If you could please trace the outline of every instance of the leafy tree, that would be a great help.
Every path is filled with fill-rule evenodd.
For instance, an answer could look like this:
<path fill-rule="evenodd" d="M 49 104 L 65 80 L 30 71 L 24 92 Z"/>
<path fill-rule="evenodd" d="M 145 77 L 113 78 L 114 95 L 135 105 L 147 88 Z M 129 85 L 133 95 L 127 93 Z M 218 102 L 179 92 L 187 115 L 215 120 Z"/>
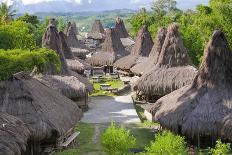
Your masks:
<path fill-rule="evenodd" d="M 19 17 L 17 20 L 27 22 L 25 23 L 29 23 L 36 27 L 38 26 L 39 22 L 38 17 L 33 15 L 31 15 L 27 13 L 23 14 L 25 15 Z"/>
<path fill-rule="evenodd" d="M 12 5 L 9 5 L 8 7 L 7 3 L 1 2 L 0 7 L 0 12 L 1 22 L 5 24 L 8 23 L 13 20 L 13 18 L 16 14 L 16 10 L 14 10 Z"/>
<path fill-rule="evenodd" d="M 231 150 L 230 145 L 229 143 L 222 143 L 221 139 L 220 141 L 219 139 L 217 142 L 216 140 L 216 144 L 215 148 L 211 149 L 211 154 L 214 155 L 222 155 L 231 154 Z"/>
<path fill-rule="evenodd" d="M 157 0 L 153 2 L 152 9 L 157 16 L 162 17 L 168 13 L 174 11 L 178 10 L 177 9 L 176 4 L 177 6 L 177 2 L 174 0 Z"/>
<path fill-rule="evenodd" d="M 47 71 L 49 65 L 54 64 L 55 68 L 59 73 L 61 65 L 59 57 L 54 51 L 46 49 L 39 49 L 30 51 L 30 50 L 15 49 L 13 50 L 4 50 L 0 49 L 0 80 L 4 80 L 8 79 L 11 75 L 21 71 L 31 72 L 34 68 L 35 66 L 38 70 L 38 72 L 43 73 Z"/>

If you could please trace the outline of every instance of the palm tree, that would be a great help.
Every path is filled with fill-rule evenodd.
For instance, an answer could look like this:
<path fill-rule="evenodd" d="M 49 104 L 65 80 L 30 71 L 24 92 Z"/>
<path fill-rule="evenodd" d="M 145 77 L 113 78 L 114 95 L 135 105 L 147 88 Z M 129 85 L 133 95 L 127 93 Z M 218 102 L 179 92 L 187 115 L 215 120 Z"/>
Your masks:
<path fill-rule="evenodd" d="M 8 23 L 14 18 L 12 17 L 16 15 L 16 10 L 13 9 L 13 5 L 9 5 L 8 7 L 7 3 L 2 2 L 0 5 L 0 12 L 1 22 L 4 23 Z"/>

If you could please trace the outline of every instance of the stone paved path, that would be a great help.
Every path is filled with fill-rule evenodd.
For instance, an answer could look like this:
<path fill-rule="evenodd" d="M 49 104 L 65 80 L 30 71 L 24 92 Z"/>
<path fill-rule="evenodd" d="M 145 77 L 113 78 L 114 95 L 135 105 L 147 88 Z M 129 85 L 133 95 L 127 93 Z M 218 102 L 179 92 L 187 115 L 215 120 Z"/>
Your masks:
<path fill-rule="evenodd" d="M 89 111 L 87 111 L 82 119 L 82 122 L 89 123 L 108 123 L 114 121 L 114 122 L 125 123 L 136 123 L 140 122 L 140 120 L 137 114 L 135 109 L 131 98 L 131 94 L 125 96 L 111 97 L 92 97 L 89 106 Z"/>

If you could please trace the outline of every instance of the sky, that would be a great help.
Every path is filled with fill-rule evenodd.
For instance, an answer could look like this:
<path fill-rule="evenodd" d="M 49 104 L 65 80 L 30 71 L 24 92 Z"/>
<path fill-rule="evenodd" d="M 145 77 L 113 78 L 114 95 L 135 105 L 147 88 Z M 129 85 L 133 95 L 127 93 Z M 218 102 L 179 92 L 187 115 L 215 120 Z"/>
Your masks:
<path fill-rule="evenodd" d="M 16 4 L 21 7 L 20 8 L 24 9 L 28 9 L 29 5 L 31 10 L 32 9 L 49 9 L 53 7 L 59 7 L 56 9 L 65 10 L 65 12 L 69 11 L 75 11 L 75 7 L 79 9 L 81 10 L 79 11 L 99 11 L 103 10 L 124 9 L 138 9 L 143 7 L 148 8 L 150 8 L 151 4 L 154 0 L 0 0 L 1 1 L 6 1 L 10 4 Z M 176 0 L 178 5 L 178 8 L 183 9 L 193 9 L 196 5 L 201 4 L 207 4 L 209 0 Z M 41 4 L 39 5 L 36 4 Z M 69 5 L 71 4 L 72 6 Z"/>

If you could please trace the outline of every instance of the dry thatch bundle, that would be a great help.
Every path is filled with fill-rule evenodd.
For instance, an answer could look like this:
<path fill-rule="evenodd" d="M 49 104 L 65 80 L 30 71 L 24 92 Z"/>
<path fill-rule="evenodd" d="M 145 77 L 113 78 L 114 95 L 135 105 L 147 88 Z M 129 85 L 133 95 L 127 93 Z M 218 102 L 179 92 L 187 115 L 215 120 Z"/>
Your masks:
<path fill-rule="evenodd" d="M 163 126 L 170 129 L 175 132 L 180 132 L 186 135 L 190 138 L 198 138 L 202 135 L 205 136 L 209 136 L 214 139 L 222 138 L 232 140 L 232 132 L 231 134 L 232 127 L 231 123 L 232 117 L 232 78 L 232 72 L 231 68 L 232 64 L 232 55 L 228 45 L 228 43 L 222 31 L 218 30 L 214 32 L 211 40 L 206 47 L 203 60 L 201 64 L 200 69 L 193 83 L 173 92 L 157 101 L 150 110 L 154 120 L 158 120 L 161 124 Z"/>
<path fill-rule="evenodd" d="M 59 54 L 61 62 L 61 73 L 64 74 L 68 74 L 69 71 L 68 70 L 67 64 L 62 50 L 62 43 L 58 32 L 56 27 L 55 26 L 50 24 L 47 28 L 46 31 L 43 36 L 42 43 L 43 47 L 51 49 L 57 52 L 57 54 Z M 52 74 L 56 73 L 54 72 L 56 71 L 51 71 Z"/>
<path fill-rule="evenodd" d="M 86 54 L 87 56 L 90 52 L 90 51 L 86 49 L 76 48 L 71 48 L 71 50 L 74 56 L 84 60 L 85 58 L 86 60 Z"/>
<path fill-rule="evenodd" d="M 23 154 L 26 152 L 26 148 L 28 140 L 29 140 L 30 132 L 29 130 L 22 121 L 18 118 L 8 114 L 0 112 L 0 136 L 0 154 L 3 155 L 18 155 Z"/>
<path fill-rule="evenodd" d="M 77 36 L 79 34 L 78 29 L 76 25 L 76 22 L 72 22 L 71 25 L 72 26 L 75 33 Z"/>
<path fill-rule="evenodd" d="M 68 30 L 71 25 L 72 25 L 71 22 L 68 22 L 64 29 L 64 33 L 67 37 Z"/>
<path fill-rule="evenodd" d="M 131 71 L 132 72 L 137 75 L 143 75 L 146 70 L 143 69 L 146 68 L 153 68 L 156 64 L 158 61 L 159 56 L 161 52 L 164 41 L 166 37 L 167 32 L 166 28 L 163 27 L 158 30 L 156 38 L 155 43 L 149 55 L 149 58 L 147 59 L 143 59 L 145 60 L 140 63 L 139 63 L 130 69 Z"/>
<path fill-rule="evenodd" d="M 197 69 L 194 67 L 190 65 L 192 65 L 189 58 L 186 50 L 183 44 L 183 42 L 178 32 L 178 26 L 175 24 L 173 24 L 168 27 L 168 31 L 157 63 L 155 67 L 148 72 L 143 75 L 138 82 L 138 90 L 151 97 L 156 96 L 162 96 L 191 83 L 197 73 Z"/>
<path fill-rule="evenodd" d="M 20 73 L 13 76 L 11 80 L 2 82 L 0 84 L 0 111 L 9 113 L 11 115 L 18 117 L 28 126 L 31 133 L 31 140 L 39 145 L 41 141 L 48 143 L 56 144 L 56 140 L 61 136 L 65 135 L 70 129 L 73 129 L 82 116 L 82 112 L 74 102 L 57 92 L 52 89 L 41 83 L 37 80 L 23 73 Z"/>
<path fill-rule="evenodd" d="M 118 34 L 119 32 L 119 37 L 121 38 L 125 38 L 129 37 L 129 35 L 125 27 L 123 20 L 121 18 L 117 17 L 116 19 L 115 28 L 117 32 Z"/>
<path fill-rule="evenodd" d="M 76 77 L 79 81 L 85 84 L 88 91 L 92 91 L 93 89 L 93 87 L 91 83 L 86 79 L 80 75 L 76 74 L 75 74 L 68 68 L 66 60 L 62 50 L 62 44 L 61 39 L 57 31 L 56 27 L 52 26 L 54 25 L 49 25 L 46 32 L 45 33 L 43 39 L 43 46 L 54 50 L 58 53 L 62 62 L 62 70 L 61 74 L 64 75 L 68 76 L 72 76 Z M 54 75 L 53 73 L 52 75 Z M 64 82 L 65 84 L 65 81 Z"/>
<path fill-rule="evenodd" d="M 80 74 L 83 74 L 84 70 L 91 70 L 91 65 L 90 65 L 82 60 L 79 59 L 74 57 L 74 56 L 71 50 L 67 44 L 66 42 L 66 38 L 65 34 L 61 31 L 59 33 L 61 40 L 62 44 L 62 48 L 64 55 L 66 59 L 67 64 L 69 68 L 70 69 Z"/>
<path fill-rule="evenodd" d="M 77 30 L 71 25 L 73 24 L 71 24 L 68 29 L 67 32 L 66 37 L 67 35 L 67 43 L 69 47 L 75 47 L 76 48 L 81 47 L 80 43 L 77 38 L 75 30 Z"/>
<path fill-rule="evenodd" d="M 87 38 L 91 39 L 102 40 L 105 38 L 105 31 L 100 20 L 95 20 L 94 24 L 93 22 L 91 33 L 90 31 L 87 35 Z"/>
<path fill-rule="evenodd" d="M 87 60 L 91 65 L 95 66 L 112 65 L 113 65 L 114 62 L 120 58 L 124 57 L 125 56 L 129 54 L 125 51 L 125 50 L 117 33 L 115 29 L 107 29 L 106 32 L 106 38 L 102 48 L 102 51 L 94 54 L 92 57 Z"/>
<path fill-rule="evenodd" d="M 135 46 L 132 49 L 130 55 L 129 55 L 118 60 L 114 63 L 114 67 L 124 70 L 128 70 L 139 62 L 141 62 L 141 60 L 140 56 L 144 57 L 148 56 L 152 48 L 154 43 L 153 42 L 150 33 L 147 28 L 146 26 L 142 26 L 142 27 L 139 31 L 137 35 Z"/>

